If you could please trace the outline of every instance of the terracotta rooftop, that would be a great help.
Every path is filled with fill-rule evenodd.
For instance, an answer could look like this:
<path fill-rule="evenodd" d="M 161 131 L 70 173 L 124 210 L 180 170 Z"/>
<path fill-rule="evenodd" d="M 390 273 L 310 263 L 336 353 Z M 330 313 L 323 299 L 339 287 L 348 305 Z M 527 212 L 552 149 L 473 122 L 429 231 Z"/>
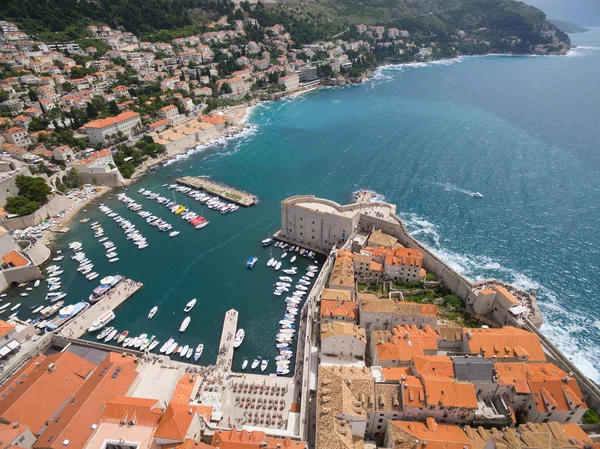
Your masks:
<path fill-rule="evenodd" d="M 335 260 L 332 272 L 330 276 L 329 283 L 330 287 L 344 287 L 353 288 L 355 280 L 354 276 L 353 261 L 351 255 L 343 254 L 338 254 Z"/>
<path fill-rule="evenodd" d="M 133 422 L 133 425 L 157 427 L 160 420 L 163 415 L 163 411 L 160 407 L 157 399 L 136 398 L 123 396 L 117 396 L 107 402 L 101 418 L 102 422 L 119 424 L 122 422 L 128 423 Z"/>
<path fill-rule="evenodd" d="M 472 442 L 459 426 L 448 424 L 439 424 L 432 418 L 427 418 L 425 423 L 420 422 L 392 421 L 389 422 L 389 429 L 390 439 L 392 443 L 392 449 L 403 448 L 410 448 L 421 449 L 427 447 L 427 449 L 472 449 Z"/>
<path fill-rule="evenodd" d="M 352 301 L 351 293 L 346 290 L 332 289 L 324 288 L 321 292 L 321 300 L 325 300 L 348 301 Z"/>
<path fill-rule="evenodd" d="M 14 326 L 2 320 L 0 320 L 0 337 L 3 337 L 15 329 Z"/>
<path fill-rule="evenodd" d="M 327 300 L 321 299 L 320 304 L 320 309 L 321 317 L 324 318 L 326 317 L 331 319 L 335 317 L 344 317 L 350 320 L 356 320 L 357 318 L 358 307 L 357 302 L 353 301 L 347 301 Z"/>
<path fill-rule="evenodd" d="M 82 449 L 94 431 L 92 426 L 101 422 L 105 404 L 116 396 L 124 395 L 137 377 L 136 369 L 137 365 L 133 356 L 126 356 L 116 353 L 109 353 L 76 392 L 52 419 L 49 425 L 41 432 L 38 441 L 34 444 L 34 448 L 63 448 L 65 439 L 69 441 L 68 445 L 69 449 Z"/>
<path fill-rule="evenodd" d="M 366 343 L 366 330 L 352 323 L 339 321 L 331 321 L 321 325 L 321 339 L 323 340 L 331 337 L 338 336 L 352 337 L 365 343 Z"/>
<path fill-rule="evenodd" d="M 135 117 L 139 117 L 138 113 L 132 111 L 128 111 L 120 114 L 116 116 L 103 119 L 95 120 L 88 123 L 83 126 L 85 128 L 103 128 Z"/>
<path fill-rule="evenodd" d="M 510 326 L 505 326 L 501 328 L 484 328 L 464 329 L 464 334 L 463 339 L 468 342 L 469 350 L 473 353 L 481 354 L 487 358 L 495 358 L 512 357 L 523 358 L 530 361 L 546 361 L 545 355 L 538 337 L 533 333 Z"/>
<path fill-rule="evenodd" d="M 267 437 L 265 433 L 260 431 L 249 431 L 245 430 L 239 431 L 235 429 L 227 431 L 215 431 L 212 441 L 212 447 L 216 447 L 222 449 L 249 449 L 260 448 L 273 449 L 277 448 L 284 449 L 306 449 L 306 443 L 288 438 L 283 438 Z"/>
<path fill-rule="evenodd" d="M 452 360 L 447 356 L 414 356 L 411 365 L 414 374 L 424 378 L 436 379 L 434 378 L 450 379 L 454 379 L 454 369 Z"/>
<path fill-rule="evenodd" d="M 391 248 L 395 246 L 398 242 L 397 238 L 385 233 L 380 230 L 376 230 L 371 233 L 368 239 L 368 243 L 382 246 Z"/>
<path fill-rule="evenodd" d="M 96 366 L 92 363 L 70 352 L 63 352 L 47 356 L 41 355 L 34 357 L 26 364 L 0 388 L 0 417 L 29 426 L 33 432 L 37 434 L 63 403 L 79 389 L 88 375 Z"/>
<path fill-rule="evenodd" d="M 345 367 L 339 366 L 320 366 L 318 380 L 319 381 L 318 390 L 317 418 L 319 425 L 317 426 L 316 447 L 323 448 L 353 447 L 354 441 L 350 427 L 347 421 L 338 416 L 343 415 L 351 416 L 354 421 L 367 421 L 367 411 L 374 410 L 375 404 L 373 376 L 368 368 Z"/>
<path fill-rule="evenodd" d="M 392 342 L 388 343 L 377 344 L 376 348 L 379 360 L 397 360 L 405 362 L 411 361 L 414 356 L 419 356 L 426 355 L 426 351 L 436 351 L 438 348 L 439 333 L 426 324 L 422 330 L 413 325 L 405 325 L 403 326 L 395 326 L 393 330 L 393 335 Z"/>
<path fill-rule="evenodd" d="M 457 382 L 451 379 L 429 378 L 423 379 L 426 396 L 426 405 L 440 405 L 446 407 L 455 407 L 476 409 L 478 405 L 475 388 L 473 384 L 469 382 Z"/>

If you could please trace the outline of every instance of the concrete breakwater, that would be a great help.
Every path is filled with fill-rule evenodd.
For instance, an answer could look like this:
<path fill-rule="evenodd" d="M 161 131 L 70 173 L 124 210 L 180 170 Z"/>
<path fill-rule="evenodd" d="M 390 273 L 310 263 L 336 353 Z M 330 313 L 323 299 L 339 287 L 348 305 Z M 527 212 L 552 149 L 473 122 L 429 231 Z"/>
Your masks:
<path fill-rule="evenodd" d="M 190 177 L 192 176 L 175 179 L 177 183 L 190 187 L 203 190 L 209 193 L 231 202 L 247 207 L 254 205 L 256 201 L 255 196 L 238 189 L 224 185 L 203 177 Z"/>

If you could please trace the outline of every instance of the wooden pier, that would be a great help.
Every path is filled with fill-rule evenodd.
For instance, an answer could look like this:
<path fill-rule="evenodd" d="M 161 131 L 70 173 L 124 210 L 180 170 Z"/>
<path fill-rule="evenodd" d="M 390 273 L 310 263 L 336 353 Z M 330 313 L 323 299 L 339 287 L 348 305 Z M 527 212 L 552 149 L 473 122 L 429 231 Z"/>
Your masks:
<path fill-rule="evenodd" d="M 217 366 L 226 372 L 230 372 L 232 365 L 234 349 L 234 340 L 237 330 L 237 326 L 239 313 L 234 309 L 230 309 L 225 315 L 221 338 L 219 348 L 219 353 L 217 359 Z"/>
<path fill-rule="evenodd" d="M 240 190 L 216 182 L 204 177 L 184 177 L 176 179 L 176 183 L 187 186 L 192 188 L 204 190 L 208 193 L 215 195 L 225 200 L 247 207 L 254 205 L 256 202 L 255 196 Z"/>
<path fill-rule="evenodd" d="M 80 338 L 85 334 L 92 323 L 108 310 L 114 310 L 117 308 L 139 290 L 144 285 L 140 282 L 136 282 L 129 279 L 125 279 L 103 298 L 78 317 L 66 324 L 58 333 L 59 336 L 73 339 Z"/>

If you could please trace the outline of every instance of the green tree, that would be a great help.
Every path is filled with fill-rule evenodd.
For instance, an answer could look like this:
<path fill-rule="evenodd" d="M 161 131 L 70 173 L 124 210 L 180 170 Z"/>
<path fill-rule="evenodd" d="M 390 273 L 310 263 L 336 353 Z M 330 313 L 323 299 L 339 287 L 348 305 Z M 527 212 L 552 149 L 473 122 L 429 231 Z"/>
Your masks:
<path fill-rule="evenodd" d="M 0 90 L 0 103 L 1 103 L 8 100 L 9 98 L 9 93 L 3 90 Z"/>
<path fill-rule="evenodd" d="M 39 207 L 39 203 L 32 201 L 25 197 L 20 195 L 9 197 L 6 199 L 6 203 L 4 207 L 9 213 L 19 215 L 27 215 L 32 213 L 36 211 Z"/>
<path fill-rule="evenodd" d="M 47 201 L 47 196 L 51 193 L 52 189 L 48 186 L 43 178 L 39 177 L 31 177 L 23 175 L 18 175 L 16 178 L 16 184 L 19 189 L 19 195 L 40 204 L 45 204 Z"/>
<path fill-rule="evenodd" d="M 232 89 L 229 83 L 225 82 L 224 82 L 221 87 L 221 92 L 225 94 L 229 94 L 232 93 Z"/>
<path fill-rule="evenodd" d="M 110 114 L 115 116 L 119 114 L 119 109 L 115 101 L 113 99 L 109 104 L 109 108 Z"/>

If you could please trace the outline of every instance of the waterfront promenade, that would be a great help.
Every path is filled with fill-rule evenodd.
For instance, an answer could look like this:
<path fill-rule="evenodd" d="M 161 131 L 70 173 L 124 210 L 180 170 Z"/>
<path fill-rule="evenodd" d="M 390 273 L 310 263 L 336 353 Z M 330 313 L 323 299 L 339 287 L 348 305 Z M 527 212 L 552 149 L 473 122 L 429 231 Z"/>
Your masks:
<path fill-rule="evenodd" d="M 91 307 L 85 312 L 66 325 L 59 331 L 58 335 L 63 337 L 72 338 L 81 338 L 94 321 L 100 317 L 106 310 L 114 310 L 117 308 L 139 290 L 144 285 L 140 282 L 137 282 L 130 279 L 125 279 L 102 299 Z"/>

